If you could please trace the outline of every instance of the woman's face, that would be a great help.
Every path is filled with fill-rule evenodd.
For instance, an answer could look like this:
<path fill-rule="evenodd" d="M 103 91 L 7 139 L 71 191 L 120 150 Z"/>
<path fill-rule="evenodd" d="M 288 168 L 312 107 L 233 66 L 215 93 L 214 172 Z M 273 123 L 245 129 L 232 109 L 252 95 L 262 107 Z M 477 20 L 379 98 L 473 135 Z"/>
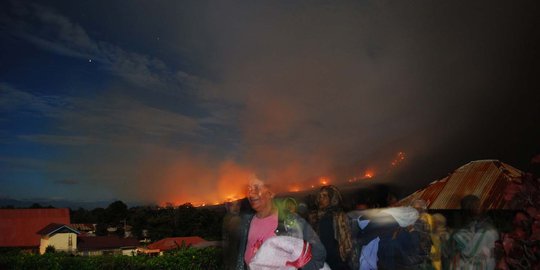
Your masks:
<path fill-rule="evenodd" d="M 328 192 L 329 191 L 323 190 L 318 194 L 318 204 L 320 209 L 324 209 L 328 207 L 330 204 L 330 200 Z"/>
<path fill-rule="evenodd" d="M 259 183 L 249 184 L 247 191 L 247 197 L 250 204 L 253 209 L 257 212 L 259 212 L 270 209 L 272 206 L 273 193 L 261 182 L 257 182 Z"/>

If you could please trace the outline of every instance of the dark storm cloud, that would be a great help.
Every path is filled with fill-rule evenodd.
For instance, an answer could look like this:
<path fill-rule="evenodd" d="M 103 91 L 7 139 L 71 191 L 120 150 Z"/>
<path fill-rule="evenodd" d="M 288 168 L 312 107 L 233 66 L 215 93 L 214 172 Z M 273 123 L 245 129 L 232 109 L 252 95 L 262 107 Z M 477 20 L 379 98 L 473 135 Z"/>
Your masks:
<path fill-rule="evenodd" d="M 302 3 L 267 2 L 242 5 L 225 4 L 208 8 L 208 28 L 219 52 L 218 61 L 210 63 L 220 70 L 223 90 L 216 96 L 229 102 L 243 104 L 239 125 L 243 135 L 243 145 L 246 161 L 256 167 L 264 167 L 275 172 L 298 164 L 295 176 L 321 175 L 337 165 L 369 160 L 384 152 L 389 157 L 402 149 L 412 158 L 427 161 L 424 157 L 451 156 L 442 158 L 441 162 L 452 161 L 447 170 L 470 158 L 504 158 L 500 151 L 486 149 L 486 136 L 494 136 L 503 141 L 508 139 L 498 134 L 510 134 L 496 118 L 502 106 L 517 107 L 507 101 L 512 92 L 517 91 L 525 97 L 521 101 L 533 106 L 538 97 L 534 92 L 538 85 L 531 75 L 522 76 L 521 72 L 528 72 L 527 58 L 536 51 L 531 37 L 538 33 L 532 3 L 517 4 L 482 2 L 463 5 L 458 3 L 404 2 L 378 2 Z M 530 124 L 532 115 L 537 109 L 530 109 L 510 119 Z M 522 87 L 513 84 L 522 78 L 536 84 Z M 523 145 L 513 147 L 527 148 L 535 143 L 527 136 Z M 455 144 L 461 144 L 465 148 L 460 156 Z M 441 171 L 437 174 L 443 176 L 447 171 Z M 429 177 L 438 177 L 432 172 Z M 425 180 L 411 179 L 416 182 Z"/>
<path fill-rule="evenodd" d="M 19 134 L 2 143 L 15 145 L 25 141 L 39 146 L 64 147 L 63 154 L 44 160 L 37 158 L 26 159 L 6 158 L 1 161 L 3 166 L 13 168 L 10 164 L 32 161 L 25 172 L 47 173 L 40 180 L 52 178 L 48 175 L 58 173 L 72 177 L 76 177 L 87 184 L 92 183 L 98 189 L 109 189 L 124 197 L 155 201 L 160 194 L 167 193 L 169 198 L 179 196 L 162 188 L 169 182 L 173 183 L 180 178 L 169 175 L 177 171 L 174 167 L 185 168 L 190 173 L 182 172 L 185 177 L 196 178 L 200 181 L 178 187 L 192 194 L 197 193 L 204 186 L 203 182 L 212 183 L 217 176 L 208 177 L 204 171 L 215 166 L 217 157 L 211 157 L 208 153 L 219 153 L 205 137 L 212 133 L 211 127 L 216 128 L 225 124 L 227 116 L 225 107 L 210 101 L 203 102 L 201 107 L 210 106 L 212 111 L 199 116 L 188 116 L 181 110 L 161 105 L 171 99 L 181 99 L 187 96 L 181 93 L 202 86 L 211 89 L 211 85 L 204 80 L 181 70 L 170 69 L 163 61 L 151 56 L 131 52 L 112 43 L 94 40 L 82 26 L 52 8 L 27 2 L 12 2 L 12 8 L 1 22 L 11 35 L 27 41 L 41 49 L 64 57 L 77 58 L 96 64 L 122 80 L 100 91 L 110 92 L 96 96 L 73 96 L 44 94 L 34 89 L 21 89 L 4 82 L 0 84 L 2 97 L 1 102 L 4 120 L 11 120 L 13 116 L 23 114 L 32 119 L 44 118 L 53 125 L 46 133 Z M 148 191 L 147 185 L 149 180 L 156 182 L 156 191 Z M 204 158 L 195 158 L 201 151 Z M 6 175 L 4 179 L 12 179 L 12 176 Z M 45 92 L 57 92 L 54 88 Z M 214 184 L 206 189 L 215 189 Z"/>
<path fill-rule="evenodd" d="M 495 158 L 512 163 L 521 161 L 540 135 L 533 116 L 540 115 L 538 93 L 538 43 L 531 38 L 538 35 L 537 5 L 533 3 L 483 2 L 463 3 L 367 1 L 333 2 L 318 1 L 227 3 L 188 2 L 174 3 L 140 1 L 116 11 L 99 2 L 85 13 L 91 18 L 105 15 L 111 21 L 94 23 L 111 32 L 98 35 L 86 24 L 64 14 L 69 8 L 57 9 L 43 5 L 13 2 L 11 10 L 0 21 L 12 36 L 25 40 L 47 52 L 84 61 L 90 59 L 117 79 L 100 90 L 103 95 L 75 97 L 50 95 L 46 97 L 2 82 L 2 112 L 26 110 L 41 113 L 55 121 L 58 133 L 21 134 L 18 139 L 34 143 L 82 146 L 67 164 L 76 180 L 81 173 L 92 181 L 130 199 L 159 200 L 225 199 L 239 190 L 226 189 L 252 171 L 263 172 L 287 190 L 289 183 L 300 183 L 323 175 L 342 181 L 367 169 L 385 170 L 398 151 L 405 151 L 407 158 L 396 177 L 412 186 L 429 182 L 473 159 Z"/>

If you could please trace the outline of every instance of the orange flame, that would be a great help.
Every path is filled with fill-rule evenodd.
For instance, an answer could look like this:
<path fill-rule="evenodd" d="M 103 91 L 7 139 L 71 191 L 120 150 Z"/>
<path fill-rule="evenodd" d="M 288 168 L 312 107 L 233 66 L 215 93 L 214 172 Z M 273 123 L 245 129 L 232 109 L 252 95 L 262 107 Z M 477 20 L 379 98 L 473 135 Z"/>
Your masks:
<path fill-rule="evenodd" d="M 320 177 L 319 181 L 321 185 L 328 185 L 329 183 L 330 182 L 328 177 Z"/>
<path fill-rule="evenodd" d="M 374 177 L 375 175 L 375 174 L 374 170 L 370 169 L 371 170 L 366 170 L 363 177 L 361 178 L 364 179 L 370 179 Z"/>

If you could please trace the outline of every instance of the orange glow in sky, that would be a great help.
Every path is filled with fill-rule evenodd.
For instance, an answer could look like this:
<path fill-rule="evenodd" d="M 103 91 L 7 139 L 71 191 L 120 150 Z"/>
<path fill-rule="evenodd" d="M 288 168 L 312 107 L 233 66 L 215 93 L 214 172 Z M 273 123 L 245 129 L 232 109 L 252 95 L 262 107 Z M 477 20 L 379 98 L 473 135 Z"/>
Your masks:
<path fill-rule="evenodd" d="M 164 175 L 167 180 L 163 186 L 162 202 L 163 207 L 178 206 L 188 202 L 195 206 L 199 206 L 217 204 L 239 200 L 246 196 L 246 187 L 247 181 L 252 173 L 250 169 L 239 164 L 233 161 L 227 161 L 220 164 L 216 173 L 200 174 L 195 173 L 194 168 L 197 171 L 204 171 L 205 167 L 198 162 L 192 163 L 185 160 L 181 160 L 177 163 L 173 163 L 172 169 Z M 280 180 L 276 186 L 279 192 L 298 192 L 308 189 L 315 189 L 321 186 L 331 185 L 334 182 L 339 183 L 341 179 L 331 179 L 332 176 L 324 175 L 317 177 L 315 181 L 308 183 L 297 182 L 298 177 L 301 177 L 301 173 L 298 169 L 298 166 L 293 164 L 285 170 L 286 173 L 275 178 L 287 179 L 285 180 Z M 383 167 L 372 164 L 361 166 L 363 168 L 356 175 L 342 180 L 352 183 L 364 180 L 372 180 L 376 177 L 396 168 L 406 159 L 406 154 L 402 151 L 398 151 L 393 157 L 391 161 L 391 167 Z M 179 188 L 177 184 L 185 179 L 196 179 L 200 186 L 195 189 L 200 189 L 209 190 L 203 196 L 199 195 L 195 196 L 193 190 L 189 191 Z"/>
<path fill-rule="evenodd" d="M 290 192 L 298 192 L 300 191 L 300 187 L 295 185 L 293 187 L 292 185 L 289 189 Z"/>
<path fill-rule="evenodd" d="M 363 177 L 361 178 L 364 179 L 370 179 L 374 177 L 375 176 L 375 172 L 372 170 L 366 170 Z"/>

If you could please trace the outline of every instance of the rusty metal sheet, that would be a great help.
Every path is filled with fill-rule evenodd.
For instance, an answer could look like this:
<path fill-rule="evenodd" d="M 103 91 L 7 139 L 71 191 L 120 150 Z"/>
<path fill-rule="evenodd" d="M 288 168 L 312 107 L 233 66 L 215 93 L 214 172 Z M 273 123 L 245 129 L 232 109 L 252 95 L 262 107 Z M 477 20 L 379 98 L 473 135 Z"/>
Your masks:
<path fill-rule="evenodd" d="M 414 199 L 422 199 L 428 202 L 429 209 L 460 209 L 460 201 L 464 196 L 472 194 L 480 198 L 482 209 L 501 209 L 505 207 L 505 203 L 503 199 L 505 187 L 512 181 L 518 181 L 523 173 L 519 170 L 509 165 L 496 160 L 481 160 L 477 161 L 473 161 L 459 168 L 447 177 L 432 183 L 425 188 L 419 190 L 402 200 L 399 205 L 409 205 Z"/>

